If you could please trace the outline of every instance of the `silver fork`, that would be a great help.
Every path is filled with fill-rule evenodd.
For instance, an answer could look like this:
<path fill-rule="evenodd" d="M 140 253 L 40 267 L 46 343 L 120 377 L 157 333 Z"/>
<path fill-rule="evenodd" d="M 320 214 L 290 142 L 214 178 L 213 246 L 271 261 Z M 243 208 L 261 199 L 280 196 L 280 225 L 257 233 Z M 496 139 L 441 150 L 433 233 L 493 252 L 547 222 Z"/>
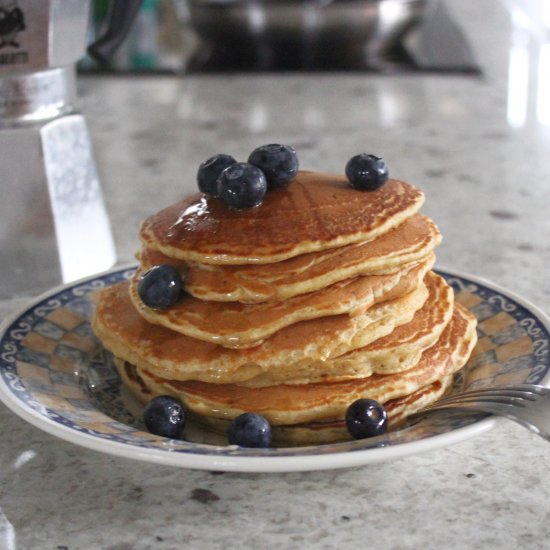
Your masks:
<path fill-rule="evenodd" d="M 452 394 L 439 400 L 421 411 L 409 416 L 408 420 L 416 420 L 435 411 L 446 410 L 467 410 L 490 413 L 511 419 L 521 424 L 550 442 L 550 388 L 538 385 L 520 384 L 518 385 L 502 385 L 469 390 Z"/>

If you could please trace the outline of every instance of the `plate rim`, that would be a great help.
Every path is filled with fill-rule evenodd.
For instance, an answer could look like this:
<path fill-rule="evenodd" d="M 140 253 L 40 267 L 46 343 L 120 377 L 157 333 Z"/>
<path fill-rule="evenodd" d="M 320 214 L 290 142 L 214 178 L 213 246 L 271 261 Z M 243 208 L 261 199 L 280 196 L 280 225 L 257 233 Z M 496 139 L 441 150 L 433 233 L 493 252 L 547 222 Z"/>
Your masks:
<path fill-rule="evenodd" d="M 470 425 L 423 439 L 386 447 L 361 449 L 340 452 L 287 456 L 246 456 L 172 452 L 156 448 L 145 448 L 127 443 L 107 440 L 88 433 L 83 433 L 58 423 L 42 415 L 15 397 L 4 380 L 0 378 L 0 400 L 15 414 L 35 427 L 49 434 L 76 445 L 106 454 L 164 465 L 201 470 L 261 473 L 294 472 L 349 468 L 402 458 L 449 446 L 485 433 L 500 423 L 504 419 L 495 417 L 484 418 Z M 30 299 L 28 303 L 5 318 L 0 324 L 0 339 L 4 337 L 9 326 L 22 316 L 31 311 L 41 302 L 63 291 L 112 274 L 136 268 L 135 262 L 117 266 L 81 279 L 53 287 Z M 442 274 L 459 277 L 484 286 L 515 301 L 535 316 L 550 333 L 550 317 L 536 305 L 515 293 L 485 278 L 462 271 L 437 265 L 434 270 Z M 550 387 L 550 371 L 539 384 Z"/>

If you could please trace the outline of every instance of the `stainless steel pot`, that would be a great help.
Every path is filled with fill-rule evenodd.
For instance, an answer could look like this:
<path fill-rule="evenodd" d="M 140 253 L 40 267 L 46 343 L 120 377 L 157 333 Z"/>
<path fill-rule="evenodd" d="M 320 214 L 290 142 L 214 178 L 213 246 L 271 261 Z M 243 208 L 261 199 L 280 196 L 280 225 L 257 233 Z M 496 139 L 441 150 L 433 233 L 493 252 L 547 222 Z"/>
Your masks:
<path fill-rule="evenodd" d="M 421 20 L 431 0 L 187 0 L 188 16 L 191 25 L 208 47 L 227 52 L 231 51 L 243 56 L 256 59 L 259 64 L 299 64 L 307 68 L 308 63 L 314 66 L 336 56 L 355 56 L 375 61 L 385 55 L 398 45 L 405 34 Z"/>

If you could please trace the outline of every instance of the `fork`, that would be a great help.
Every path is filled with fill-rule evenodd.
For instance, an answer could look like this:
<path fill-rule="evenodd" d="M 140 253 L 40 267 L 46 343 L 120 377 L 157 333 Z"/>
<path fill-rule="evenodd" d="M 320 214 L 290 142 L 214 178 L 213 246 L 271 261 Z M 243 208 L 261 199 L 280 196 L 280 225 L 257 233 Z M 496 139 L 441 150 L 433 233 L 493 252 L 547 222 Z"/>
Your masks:
<path fill-rule="evenodd" d="M 435 411 L 446 410 L 471 410 L 477 412 L 484 412 L 508 418 L 521 424 L 550 442 L 550 388 L 538 385 L 519 384 L 517 385 L 501 385 L 463 391 L 452 394 L 439 400 L 422 410 L 409 416 L 408 420 L 415 420 L 423 417 Z"/>

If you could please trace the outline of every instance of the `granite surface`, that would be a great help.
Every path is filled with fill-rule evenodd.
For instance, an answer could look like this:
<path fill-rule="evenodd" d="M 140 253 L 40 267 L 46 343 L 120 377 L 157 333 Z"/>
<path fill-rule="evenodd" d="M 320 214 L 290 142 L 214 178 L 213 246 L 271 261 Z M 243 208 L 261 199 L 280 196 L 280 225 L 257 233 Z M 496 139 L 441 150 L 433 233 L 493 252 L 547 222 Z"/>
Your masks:
<path fill-rule="evenodd" d="M 511 16 L 498 1 L 465 0 L 452 6 L 474 45 L 484 72 L 483 76 L 401 74 L 218 76 L 129 78 L 84 78 L 81 82 L 82 109 L 87 117 L 120 262 L 130 262 L 138 245 L 137 228 L 142 218 L 193 189 L 197 163 L 220 150 L 244 159 L 256 145 L 275 141 L 295 145 L 303 168 L 341 172 L 348 157 L 365 149 L 385 156 L 393 175 L 420 185 L 428 195 L 424 211 L 436 220 L 445 238 L 438 252 L 438 264 L 487 278 L 515 292 L 550 313 L 550 161 L 549 95 L 543 95 L 544 73 L 537 74 L 540 47 L 536 40 L 511 25 Z M 108 456 L 61 441 L 25 423 L 0 405 L 0 548 L 139 549 L 258 547 L 301 548 L 550 548 L 550 448 L 547 442 L 508 420 L 482 436 L 447 448 L 394 461 L 349 470 L 287 474 L 230 474 L 183 470 Z M 507 78 L 512 45 L 531 55 L 526 96 L 517 91 L 522 81 Z M 0 319 L 27 303 L 28 296 L 0 302 Z"/>

